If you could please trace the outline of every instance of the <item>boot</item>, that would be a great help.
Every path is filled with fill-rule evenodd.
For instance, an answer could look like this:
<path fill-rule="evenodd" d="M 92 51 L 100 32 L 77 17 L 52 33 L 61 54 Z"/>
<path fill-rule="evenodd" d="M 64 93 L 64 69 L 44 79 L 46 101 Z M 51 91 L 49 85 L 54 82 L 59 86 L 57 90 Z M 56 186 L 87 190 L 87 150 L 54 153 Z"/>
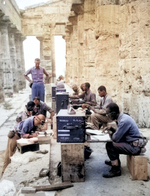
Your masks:
<path fill-rule="evenodd" d="M 111 166 L 112 166 L 112 164 L 110 160 L 105 160 L 105 164 Z"/>
<path fill-rule="evenodd" d="M 121 170 L 120 166 L 112 166 L 111 170 L 110 171 L 103 174 L 103 177 L 106 178 L 110 178 L 118 176 L 121 176 Z"/>
<path fill-rule="evenodd" d="M 110 160 L 105 160 L 105 164 L 111 166 L 112 166 L 112 164 Z M 119 158 L 118 162 L 118 166 L 122 167 L 121 166 L 121 163 Z"/>

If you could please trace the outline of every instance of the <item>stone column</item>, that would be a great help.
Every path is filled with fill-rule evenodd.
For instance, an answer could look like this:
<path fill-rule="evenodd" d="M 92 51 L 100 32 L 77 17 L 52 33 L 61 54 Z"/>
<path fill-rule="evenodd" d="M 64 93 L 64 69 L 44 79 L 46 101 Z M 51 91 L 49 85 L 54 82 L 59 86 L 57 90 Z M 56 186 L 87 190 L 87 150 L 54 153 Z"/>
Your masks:
<path fill-rule="evenodd" d="M 40 55 L 41 65 L 50 75 L 52 72 L 51 57 L 51 52 L 50 48 L 49 44 L 50 46 L 49 40 L 50 42 L 50 37 L 45 35 L 44 37 L 36 37 L 40 42 Z M 45 80 L 45 100 L 46 102 L 50 102 L 51 100 L 51 90 L 50 83 L 52 82 L 52 78 L 48 81 L 49 80 Z"/>
<path fill-rule="evenodd" d="M 3 76 L 3 72 L 2 59 L 2 47 L 0 47 L 0 103 L 4 101 L 4 95 L 3 82 L 4 81 Z M 2 46 L 1 32 L 1 28 L 0 31 L 0 46 Z"/>
<path fill-rule="evenodd" d="M 50 74 L 52 73 L 52 69 L 51 56 L 51 49 L 49 45 L 50 45 L 49 39 L 46 37 L 36 37 L 40 42 L 40 52 L 41 66 L 45 68 L 48 73 Z M 47 82 L 49 83 L 52 81 Z"/>
<path fill-rule="evenodd" d="M 40 42 L 40 60 L 42 61 L 44 59 L 43 54 L 43 37 L 36 37 Z"/>
<path fill-rule="evenodd" d="M 26 38 L 26 37 L 22 35 L 21 38 L 21 43 L 19 44 L 21 44 L 20 48 L 21 52 L 21 59 L 22 65 L 21 63 L 22 67 L 22 73 L 24 76 L 25 70 L 25 66 L 24 53 L 23 42 Z M 25 88 L 26 88 L 26 81 L 24 77 L 22 77 L 22 89 Z"/>
<path fill-rule="evenodd" d="M 9 39 L 10 55 L 10 61 L 12 66 L 13 80 L 13 92 L 16 93 L 18 92 L 18 75 L 17 66 L 16 57 L 16 53 L 15 38 L 15 33 L 17 30 L 17 29 L 10 27 L 9 30 Z"/>
<path fill-rule="evenodd" d="M 9 97 L 13 96 L 13 80 L 12 67 L 10 61 L 10 50 L 9 45 L 8 30 L 7 23 L 5 23 L 0 26 L 1 32 L 1 57 L 3 73 L 3 86 L 5 95 Z"/>
<path fill-rule="evenodd" d="M 18 90 L 22 90 L 25 86 L 24 72 L 25 68 L 23 54 L 23 46 L 22 39 L 22 35 L 21 33 L 17 33 L 15 34 L 15 38 L 16 54 L 16 59 L 17 67 L 18 83 Z"/>

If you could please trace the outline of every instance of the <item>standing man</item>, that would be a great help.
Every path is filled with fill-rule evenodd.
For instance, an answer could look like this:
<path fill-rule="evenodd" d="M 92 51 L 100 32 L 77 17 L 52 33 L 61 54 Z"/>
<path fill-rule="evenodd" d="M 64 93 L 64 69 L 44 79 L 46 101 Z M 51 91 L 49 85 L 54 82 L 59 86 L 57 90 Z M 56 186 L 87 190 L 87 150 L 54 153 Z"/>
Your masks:
<path fill-rule="evenodd" d="M 45 88 L 43 80 L 43 74 L 47 75 L 46 76 L 46 77 L 50 77 L 49 75 L 44 68 L 40 67 L 40 60 L 41 59 L 37 58 L 35 60 L 35 66 L 25 72 L 24 77 L 30 82 L 30 86 L 32 89 L 32 102 L 35 96 L 36 98 L 36 96 L 40 97 L 40 101 L 41 99 L 44 103 L 45 93 Z M 30 73 L 32 76 L 32 81 L 28 76 Z"/>
<path fill-rule="evenodd" d="M 110 118 L 106 116 L 106 108 L 109 104 L 113 102 L 111 98 L 107 93 L 106 88 L 105 86 L 100 86 L 98 89 L 99 96 L 103 98 L 102 99 L 99 106 L 94 107 L 86 106 L 88 109 L 93 110 L 94 113 L 92 113 L 88 120 L 91 124 L 90 126 L 89 124 L 87 128 L 95 129 L 99 130 L 101 126 L 105 127 L 108 124 L 106 123 L 111 121 L 111 119 Z"/>
<path fill-rule="evenodd" d="M 129 115 L 122 113 L 120 113 L 118 105 L 114 103 L 110 103 L 107 107 L 106 109 L 106 113 L 116 125 L 115 127 L 112 123 L 108 123 L 106 128 L 104 129 L 107 129 L 109 134 L 112 141 L 113 142 L 107 142 L 106 144 L 106 148 L 108 156 L 110 160 L 106 160 L 105 163 L 106 164 L 112 167 L 110 171 L 104 173 L 102 177 L 109 178 L 122 175 L 121 174 L 121 165 L 119 157 L 120 154 L 131 155 L 138 155 L 145 152 L 146 151 L 145 146 L 147 142 L 147 139 L 142 136 L 139 131 L 138 127 L 133 118 L 132 119 Z"/>

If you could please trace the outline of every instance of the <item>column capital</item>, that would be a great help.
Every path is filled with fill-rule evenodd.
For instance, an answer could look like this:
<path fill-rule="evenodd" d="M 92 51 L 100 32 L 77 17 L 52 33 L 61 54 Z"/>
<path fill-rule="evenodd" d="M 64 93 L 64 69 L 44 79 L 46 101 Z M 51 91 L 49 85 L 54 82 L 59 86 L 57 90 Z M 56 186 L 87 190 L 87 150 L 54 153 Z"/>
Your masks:
<path fill-rule="evenodd" d="M 43 39 L 43 35 L 42 37 L 36 37 L 36 39 L 40 40 L 38 41 L 43 41 L 44 37 Z"/>

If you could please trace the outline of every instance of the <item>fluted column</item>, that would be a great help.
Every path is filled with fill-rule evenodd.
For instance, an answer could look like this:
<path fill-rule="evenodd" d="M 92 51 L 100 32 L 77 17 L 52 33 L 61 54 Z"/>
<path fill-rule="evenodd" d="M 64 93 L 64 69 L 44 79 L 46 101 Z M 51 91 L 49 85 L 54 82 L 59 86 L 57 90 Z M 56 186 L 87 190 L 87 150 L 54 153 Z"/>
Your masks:
<path fill-rule="evenodd" d="M 10 51 L 9 44 L 8 31 L 8 27 L 7 22 L 6 24 L 2 24 L 0 28 L 1 30 L 1 57 L 3 73 L 3 85 L 5 96 L 11 97 L 13 94 L 13 79 L 12 68 L 10 60 Z"/>
<path fill-rule="evenodd" d="M 9 31 L 9 39 L 10 55 L 10 61 L 12 66 L 13 82 L 13 92 L 16 93 L 18 92 L 18 75 L 17 66 L 16 57 L 16 53 L 15 38 L 15 32 L 18 31 L 14 28 L 11 28 L 10 26 Z"/>
<path fill-rule="evenodd" d="M 15 38 L 16 54 L 16 60 L 17 66 L 18 84 L 18 90 L 22 90 L 25 86 L 24 74 L 24 68 L 25 70 L 24 66 L 23 53 L 22 35 L 21 33 L 17 33 L 15 34 Z"/>
<path fill-rule="evenodd" d="M 3 76 L 3 71 L 2 58 L 2 47 L 0 47 L 0 103 L 4 101 L 4 95 L 3 82 L 4 81 Z M 0 28 L 0 46 L 2 46 L 1 30 Z"/>
<path fill-rule="evenodd" d="M 27 38 L 25 36 L 21 36 L 20 51 L 21 49 L 21 59 L 22 65 L 21 63 L 22 67 L 22 75 L 24 75 L 25 71 L 25 65 L 24 54 L 23 41 Z M 22 88 L 25 88 L 26 86 L 26 81 L 24 77 L 22 77 Z"/>

